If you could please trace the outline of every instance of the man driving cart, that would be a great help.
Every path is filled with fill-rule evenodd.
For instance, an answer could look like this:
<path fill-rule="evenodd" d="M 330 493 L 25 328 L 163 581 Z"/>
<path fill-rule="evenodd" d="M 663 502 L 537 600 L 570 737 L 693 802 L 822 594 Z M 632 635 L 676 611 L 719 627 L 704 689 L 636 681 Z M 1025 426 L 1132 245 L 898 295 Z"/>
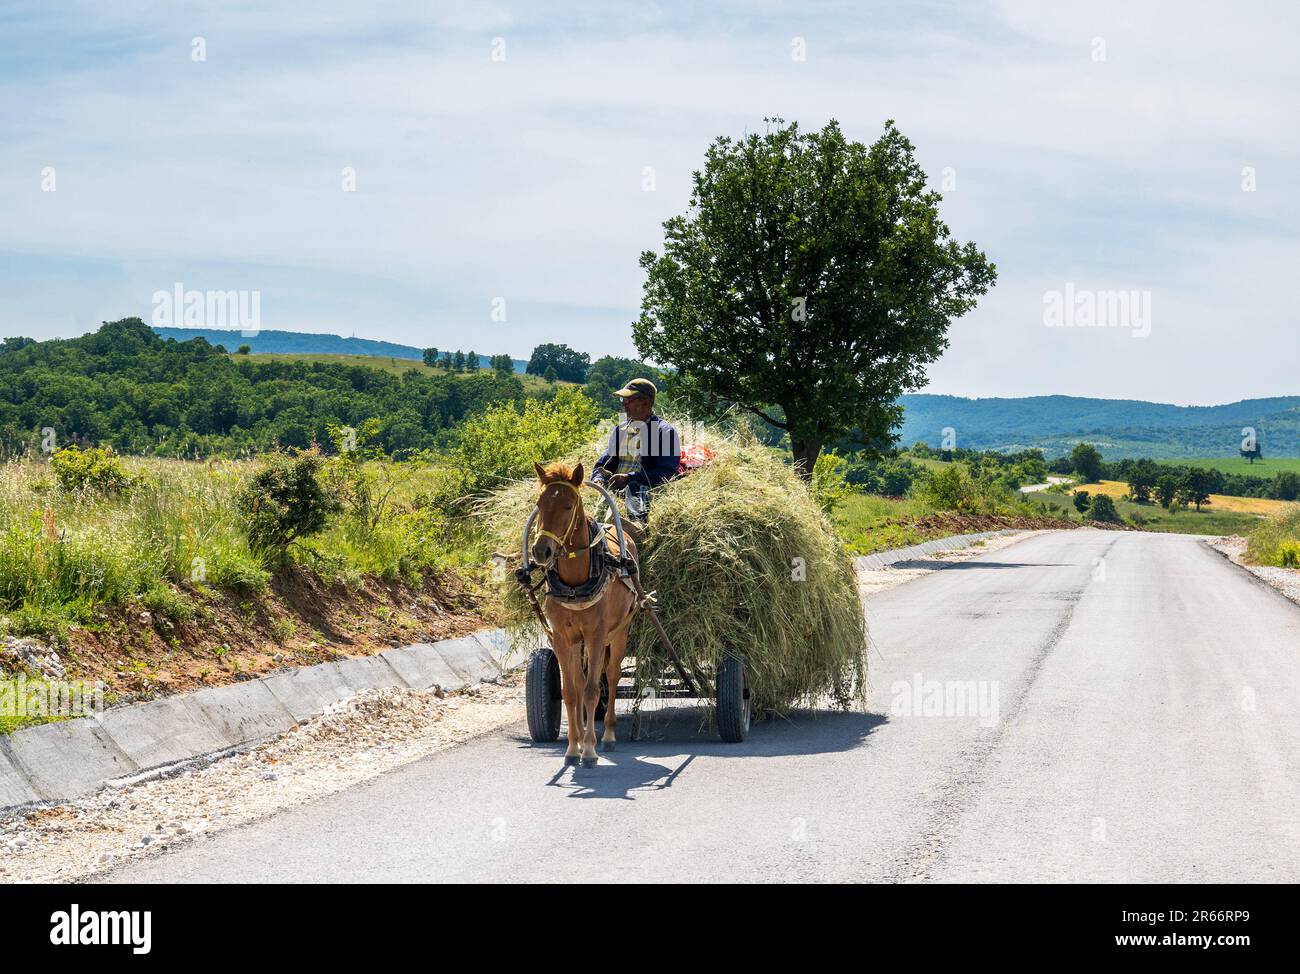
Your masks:
<path fill-rule="evenodd" d="M 616 392 L 626 419 L 613 429 L 605 452 L 596 462 L 591 479 L 614 491 L 623 491 L 628 517 L 644 526 L 648 517 L 649 491 L 677 475 L 681 458 L 680 438 L 675 428 L 653 412 L 657 388 L 650 379 L 636 378 Z"/>

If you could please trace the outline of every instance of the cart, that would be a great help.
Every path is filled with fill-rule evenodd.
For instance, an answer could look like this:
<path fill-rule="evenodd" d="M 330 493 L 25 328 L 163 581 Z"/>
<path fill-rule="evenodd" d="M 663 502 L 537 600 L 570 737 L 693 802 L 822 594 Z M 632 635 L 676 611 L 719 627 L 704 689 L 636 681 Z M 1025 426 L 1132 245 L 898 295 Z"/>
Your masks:
<path fill-rule="evenodd" d="M 602 485 L 589 482 L 585 485 L 599 492 L 609 506 L 619 545 L 621 571 L 628 573 L 640 600 L 639 606 L 648 615 L 669 656 L 662 673 L 657 675 L 654 699 L 709 701 L 715 706 L 717 729 L 722 740 L 734 744 L 745 740 L 752 721 L 751 695 L 747 669 L 742 655 L 726 652 L 713 673 L 688 672 L 655 614 L 653 597 L 642 590 L 635 562 L 629 556 L 617 503 Z M 527 723 L 531 740 L 541 743 L 557 741 L 564 711 L 559 663 L 549 644 L 532 651 L 525 672 Z M 535 507 L 524 525 L 521 542 L 521 564 L 515 576 L 527 593 L 544 628 L 546 619 L 531 589 L 531 574 L 538 566 L 532 563 L 529 552 L 529 539 L 537 511 Z M 601 697 L 594 717 L 602 721 L 611 691 L 617 699 L 638 699 L 635 658 L 633 667 L 624 669 L 618 687 L 610 688 L 602 676 Z"/>

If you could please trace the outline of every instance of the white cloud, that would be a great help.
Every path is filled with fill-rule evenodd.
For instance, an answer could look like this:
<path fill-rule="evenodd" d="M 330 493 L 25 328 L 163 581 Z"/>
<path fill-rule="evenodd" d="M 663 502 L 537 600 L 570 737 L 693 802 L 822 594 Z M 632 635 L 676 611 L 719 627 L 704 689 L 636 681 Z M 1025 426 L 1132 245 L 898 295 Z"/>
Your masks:
<path fill-rule="evenodd" d="M 977 240 L 999 264 L 1001 283 L 976 312 L 954 327 L 952 352 L 933 370 L 933 391 L 986 394 L 1062 391 L 1199 401 L 1295 391 L 1293 356 L 1263 355 L 1248 374 L 1228 376 L 1210 339 L 1233 321 L 1237 341 L 1260 347 L 1289 340 L 1286 268 L 1295 265 L 1300 199 L 1289 176 L 1300 163 L 1300 137 L 1293 123 L 1300 71 L 1291 52 L 1300 15 L 1281 2 L 1242 12 L 1211 4 L 1017 3 L 862 7 L 617 5 L 561 14 L 549 6 L 311 4 L 267 13 L 259 4 L 157 10 L 146 4 L 87 5 L 76 15 L 37 9 L 29 43 L 70 47 L 41 53 L 77 69 L 0 74 L 0 106 L 10 138 L 0 165 L 0 251 L 121 261 L 131 288 L 194 273 L 238 276 L 232 287 L 294 278 L 279 297 L 283 320 L 346 329 L 369 287 L 391 338 L 452 344 L 496 294 L 535 312 L 490 335 L 520 356 L 536 341 L 561 339 L 593 352 L 626 352 L 641 289 L 637 253 L 660 242 L 659 222 L 685 207 L 690 177 L 711 138 L 757 127 L 768 113 L 815 125 L 835 116 L 855 138 L 874 139 L 886 117 L 896 118 L 934 180 L 946 165 L 958 175 L 944 213 L 959 238 Z M 1165 294 L 1157 313 L 1177 316 L 1177 327 L 1127 352 L 1101 342 L 1069 348 L 1041 327 L 1041 292 L 1064 281 L 1117 281 Z M 24 303 L 23 332 L 67 332 L 69 289 L 52 287 L 40 321 Z M 57 167 L 59 192 L 40 193 L 38 171 Z M 189 61 L 189 38 L 208 38 L 208 62 Z M 358 193 L 340 191 L 341 167 L 357 168 Z M 491 37 L 507 37 L 507 61 L 489 60 Z M 791 37 L 807 38 L 808 62 L 790 60 Z M 1256 167 L 1259 191 L 1241 192 L 1242 167 Z M 642 167 L 655 168 L 657 192 L 641 192 Z M 1093 38 L 1106 40 L 1106 61 L 1091 60 Z"/>

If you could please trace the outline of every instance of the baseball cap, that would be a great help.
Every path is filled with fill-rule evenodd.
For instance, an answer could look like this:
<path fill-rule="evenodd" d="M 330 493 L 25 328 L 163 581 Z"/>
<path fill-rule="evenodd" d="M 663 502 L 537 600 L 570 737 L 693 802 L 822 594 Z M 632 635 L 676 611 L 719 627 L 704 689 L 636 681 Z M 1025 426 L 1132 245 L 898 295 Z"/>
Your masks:
<path fill-rule="evenodd" d="M 654 398 L 657 393 L 657 389 L 653 382 L 644 378 L 637 378 L 628 382 L 624 388 L 616 391 L 615 395 L 622 397 L 642 396 L 648 398 Z"/>

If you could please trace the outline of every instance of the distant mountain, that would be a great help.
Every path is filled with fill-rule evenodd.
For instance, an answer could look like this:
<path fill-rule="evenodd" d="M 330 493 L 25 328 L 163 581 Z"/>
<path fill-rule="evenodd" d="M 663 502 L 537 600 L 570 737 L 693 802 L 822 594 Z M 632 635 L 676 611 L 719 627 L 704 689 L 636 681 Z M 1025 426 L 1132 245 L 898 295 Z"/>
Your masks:
<path fill-rule="evenodd" d="M 900 397 L 906 413 L 899 441 L 905 446 L 921 440 L 938 448 L 946 426 L 954 429 L 958 446 L 979 449 L 1041 448 L 1049 457 L 1065 453 L 1081 440 L 1093 443 L 1109 460 L 1127 457 L 1181 458 L 1236 455 L 1241 444 L 1243 427 L 1254 427 L 1265 456 L 1295 456 L 1300 454 L 1300 396 L 1245 400 L 1222 405 L 1185 407 L 1134 400 L 1113 400 L 1063 396 L 970 399 L 958 397 L 920 394 Z"/>
<path fill-rule="evenodd" d="M 420 361 L 423 349 L 390 342 L 334 335 L 272 330 L 259 331 L 254 337 L 244 337 L 239 330 L 197 329 L 170 327 L 153 327 L 163 339 L 174 339 L 179 342 L 201 337 L 213 345 L 221 345 L 233 353 L 240 345 L 248 344 L 253 354 L 330 354 L 367 355 Z M 516 373 L 523 373 L 527 363 L 521 360 L 513 360 Z M 489 356 L 480 354 L 480 368 L 488 368 Z"/>

